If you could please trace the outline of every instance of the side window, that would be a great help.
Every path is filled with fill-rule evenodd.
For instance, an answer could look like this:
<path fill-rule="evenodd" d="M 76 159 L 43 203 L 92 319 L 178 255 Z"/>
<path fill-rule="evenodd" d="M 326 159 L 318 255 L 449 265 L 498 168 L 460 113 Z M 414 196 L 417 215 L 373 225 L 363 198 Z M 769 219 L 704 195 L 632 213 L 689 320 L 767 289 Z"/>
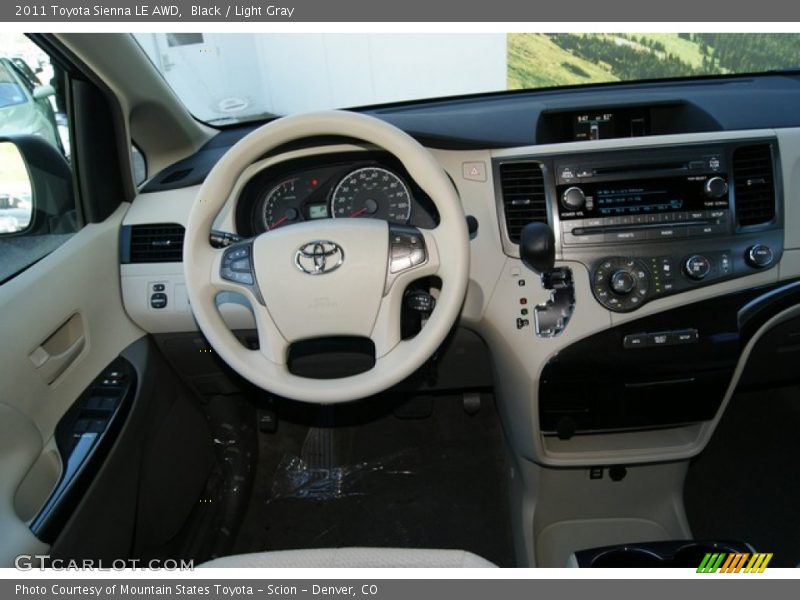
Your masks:
<path fill-rule="evenodd" d="M 48 254 L 80 228 L 73 191 L 66 95 L 66 79 L 64 70 L 33 42 L 22 34 L 10 34 L 0 37 L 0 283 L 4 282 Z"/>
<path fill-rule="evenodd" d="M 132 169 L 134 185 L 139 186 L 145 182 L 147 178 L 147 166 L 145 157 L 136 144 L 132 142 L 131 145 Z"/>

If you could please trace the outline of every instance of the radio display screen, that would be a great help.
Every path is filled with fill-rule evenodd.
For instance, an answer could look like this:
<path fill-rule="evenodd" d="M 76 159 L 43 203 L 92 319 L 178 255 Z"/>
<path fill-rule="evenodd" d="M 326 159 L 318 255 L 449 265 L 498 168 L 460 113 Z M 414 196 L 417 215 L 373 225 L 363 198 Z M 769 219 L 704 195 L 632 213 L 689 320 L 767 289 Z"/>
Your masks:
<path fill-rule="evenodd" d="M 601 186 L 596 192 L 593 200 L 598 214 L 602 216 L 655 213 L 685 210 L 687 202 L 686 195 L 663 189 L 656 189 L 641 187 L 606 188 Z"/>
<path fill-rule="evenodd" d="M 704 187 L 708 175 L 658 178 L 634 180 L 597 182 L 581 181 L 574 186 L 568 185 L 559 186 L 557 190 L 560 197 L 569 187 L 579 187 L 585 196 L 585 206 L 583 210 L 570 213 L 561 206 L 562 216 L 571 217 L 591 216 L 596 217 L 609 217 L 633 215 L 643 215 L 674 212 L 703 210 L 715 208 L 726 208 L 728 204 L 727 193 L 722 197 L 712 198 L 705 194 Z"/>

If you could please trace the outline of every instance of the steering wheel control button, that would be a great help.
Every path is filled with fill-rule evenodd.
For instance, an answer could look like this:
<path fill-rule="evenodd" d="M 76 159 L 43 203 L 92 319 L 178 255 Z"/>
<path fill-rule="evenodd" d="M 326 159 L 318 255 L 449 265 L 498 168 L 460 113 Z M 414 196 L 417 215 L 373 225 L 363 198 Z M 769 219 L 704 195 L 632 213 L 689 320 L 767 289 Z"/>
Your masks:
<path fill-rule="evenodd" d="M 234 271 L 239 272 L 250 272 L 250 264 L 249 259 L 241 259 L 234 261 L 230 264 L 230 268 Z"/>
<path fill-rule="evenodd" d="M 774 256 L 773 252 L 770 247 L 763 244 L 755 244 L 748 249 L 746 253 L 746 260 L 749 265 L 756 268 L 764 268 L 768 266 L 773 262 Z"/>
<path fill-rule="evenodd" d="M 693 255 L 686 260 L 684 269 L 686 274 L 690 279 L 699 281 L 705 278 L 711 272 L 711 263 L 705 256 L 699 255 Z"/>
<path fill-rule="evenodd" d="M 427 258 L 427 254 L 423 238 L 419 232 L 410 229 L 406 230 L 397 230 L 400 228 L 394 228 L 390 235 L 390 274 L 396 274 L 408 269 L 418 266 L 426 262 Z"/>
<path fill-rule="evenodd" d="M 225 250 L 222 258 L 220 274 L 223 279 L 243 285 L 250 286 L 254 285 L 254 278 L 252 268 L 250 243 L 244 245 L 240 245 L 232 246 Z"/>
<path fill-rule="evenodd" d="M 254 280 L 250 273 L 244 273 L 233 271 L 232 270 L 227 278 L 231 281 L 245 285 L 253 285 Z"/>
<path fill-rule="evenodd" d="M 423 264 L 427 260 L 426 254 L 424 249 L 420 248 L 413 248 L 410 255 L 411 265 L 416 266 Z"/>
<path fill-rule="evenodd" d="M 168 303 L 168 299 L 167 294 L 162 292 L 154 293 L 150 296 L 150 304 L 151 308 L 156 309 L 162 309 L 166 307 Z"/>
<path fill-rule="evenodd" d="M 223 261 L 227 260 L 230 261 L 238 260 L 244 258 L 249 258 L 250 254 L 249 246 L 245 246 L 241 247 L 233 248 L 225 253 Z"/>

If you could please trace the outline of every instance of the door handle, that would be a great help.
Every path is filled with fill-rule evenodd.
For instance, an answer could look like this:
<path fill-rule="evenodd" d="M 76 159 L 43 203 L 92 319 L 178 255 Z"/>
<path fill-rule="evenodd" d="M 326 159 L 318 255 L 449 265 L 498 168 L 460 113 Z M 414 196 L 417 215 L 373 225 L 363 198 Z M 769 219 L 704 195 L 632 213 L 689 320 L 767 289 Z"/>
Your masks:
<path fill-rule="evenodd" d="M 83 320 L 80 314 L 76 313 L 64 323 L 28 356 L 39 374 L 49 384 L 56 380 L 80 355 L 86 343 L 86 339 Z"/>

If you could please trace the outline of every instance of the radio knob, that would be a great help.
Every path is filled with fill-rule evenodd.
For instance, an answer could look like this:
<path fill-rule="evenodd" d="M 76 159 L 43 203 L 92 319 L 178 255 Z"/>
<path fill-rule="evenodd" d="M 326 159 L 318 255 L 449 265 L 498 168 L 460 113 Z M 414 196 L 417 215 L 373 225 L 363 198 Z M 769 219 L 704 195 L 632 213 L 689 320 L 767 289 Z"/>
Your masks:
<path fill-rule="evenodd" d="M 699 255 L 694 255 L 689 258 L 686 261 L 684 269 L 687 276 L 694 280 L 702 280 L 708 275 L 711 269 L 710 261 L 706 257 Z"/>
<path fill-rule="evenodd" d="M 618 270 L 611 275 L 610 282 L 610 286 L 613 292 L 619 295 L 627 295 L 632 291 L 636 283 L 636 281 L 632 273 L 626 270 Z"/>
<path fill-rule="evenodd" d="M 728 191 L 728 185 L 725 179 L 719 176 L 715 176 L 709 178 L 706 182 L 704 188 L 705 195 L 712 198 L 722 198 Z"/>
<path fill-rule="evenodd" d="M 586 200 L 584 192 L 578 187 L 573 186 L 563 192 L 561 200 L 564 207 L 570 210 L 579 210 L 584 207 Z"/>
<path fill-rule="evenodd" d="M 747 263 L 751 266 L 757 268 L 763 268 L 769 265 L 773 260 L 774 256 L 770 247 L 763 244 L 756 244 L 748 248 L 745 256 Z"/>

